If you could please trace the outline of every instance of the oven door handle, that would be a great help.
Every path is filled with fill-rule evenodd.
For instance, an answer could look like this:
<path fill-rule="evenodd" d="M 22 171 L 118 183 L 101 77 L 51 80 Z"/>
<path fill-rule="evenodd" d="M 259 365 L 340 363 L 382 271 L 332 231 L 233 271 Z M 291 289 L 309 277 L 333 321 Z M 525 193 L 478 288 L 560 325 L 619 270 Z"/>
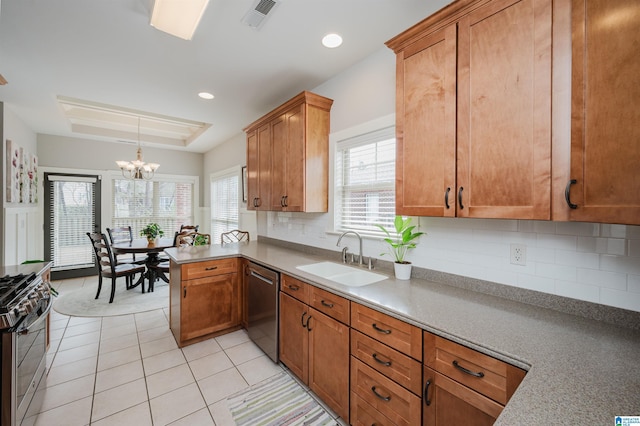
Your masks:
<path fill-rule="evenodd" d="M 49 297 L 47 306 L 44 310 L 38 317 L 37 319 L 28 326 L 18 331 L 21 334 L 27 334 L 34 327 L 38 325 L 43 321 L 45 320 L 48 314 L 52 308 L 53 302 L 53 298 Z"/>

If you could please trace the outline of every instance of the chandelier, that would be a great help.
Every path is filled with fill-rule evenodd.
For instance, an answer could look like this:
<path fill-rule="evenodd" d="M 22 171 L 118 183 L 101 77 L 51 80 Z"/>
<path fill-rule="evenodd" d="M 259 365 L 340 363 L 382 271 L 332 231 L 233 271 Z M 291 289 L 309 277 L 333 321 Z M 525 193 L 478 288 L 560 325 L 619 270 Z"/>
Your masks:
<path fill-rule="evenodd" d="M 130 161 L 124 161 L 120 160 L 116 162 L 119 168 L 121 169 L 123 177 L 127 179 L 146 180 L 152 179 L 157 169 L 160 165 L 156 163 L 145 163 L 143 160 L 142 151 L 140 141 L 140 119 L 138 116 L 138 144 L 136 160 Z"/>

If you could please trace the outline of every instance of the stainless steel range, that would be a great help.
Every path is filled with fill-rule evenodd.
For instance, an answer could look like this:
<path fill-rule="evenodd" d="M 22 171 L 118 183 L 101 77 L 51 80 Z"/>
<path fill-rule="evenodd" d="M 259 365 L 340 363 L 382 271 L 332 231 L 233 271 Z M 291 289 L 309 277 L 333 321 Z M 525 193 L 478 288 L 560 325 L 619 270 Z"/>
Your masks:
<path fill-rule="evenodd" d="M 17 426 L 22 424 L 30 405 L 34 404 L 30 412 L 37 413 L 41 402 L 33 398 L 45 372 L 46 338 L 46 319 L 52 304 L 50 284 L 35 273 L 24 274 L 8 275 L 0 278 L 0 349 L 1 357 L 0 380 L 0 422 L 1 426 Z"/>

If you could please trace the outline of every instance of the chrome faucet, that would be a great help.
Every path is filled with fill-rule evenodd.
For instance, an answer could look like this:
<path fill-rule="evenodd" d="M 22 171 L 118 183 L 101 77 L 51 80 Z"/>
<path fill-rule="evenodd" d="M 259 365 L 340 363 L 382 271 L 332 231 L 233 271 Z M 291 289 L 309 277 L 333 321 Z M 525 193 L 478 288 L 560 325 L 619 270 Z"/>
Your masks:
<path fill-rule="evenodd" d="M 353 234 L 358 238 L 359 242 L 359 250 L 358 263 L 359 265 L 363 265 L 363 259 L 362 242 L 362 238 L 359 233 L 358 233 L 354 231 L 346 231 L 341 234 L 337 242 L 336 246 L 340 247 L 340 243 L 343 237 L 347 234 Z M 343 252 L 343 260 L 344 262 L 346 252 L 345 254 L 344 249 Z"/>

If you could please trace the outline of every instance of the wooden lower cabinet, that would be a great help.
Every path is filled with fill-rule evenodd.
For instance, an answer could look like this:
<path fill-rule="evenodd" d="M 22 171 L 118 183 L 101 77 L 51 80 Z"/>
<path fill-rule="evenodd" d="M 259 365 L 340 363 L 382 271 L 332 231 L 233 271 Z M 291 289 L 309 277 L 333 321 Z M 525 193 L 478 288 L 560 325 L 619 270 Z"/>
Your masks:
<path fill-rule="evenodd" d="M 349 326 L 340 322 L 281 291 L 280 296 L 280 361 L 284 364 L 304 383 L 337 414 L 347 422 L 349 418 Z"/>
<path fill-rule="evenodd" d="M 461 425 L 488 426 L 493 424 L 503 409 L 502 405 L 425 366 L 424 369 L 424 384 L 425 388 L 423 400 L 423 426 L 446 425 Z"/>
<path fill-rule="evenodd" d="M 198 262 L 179 266 L 171 261 L 170 284 L 170 327 L 179 346 L 181 347 L 224 332 L 239 328 L 241 321 L 240 283 L 238 270 L 240 263 L 238 259 L 221 259 L 221 260 Z"/>
<path fill-rule="evenodd" d="M 369 416 L 377 413 L 394 425 L 403 426 L 419 425 L 421 413 L 421 398 L 417 396 L 354 357 L 351 357 L 351 384 L 352 392 L 374 409 Z M 354 421 L 362 421 L 358 416 L 357 412 L 352 412 Z"/>

